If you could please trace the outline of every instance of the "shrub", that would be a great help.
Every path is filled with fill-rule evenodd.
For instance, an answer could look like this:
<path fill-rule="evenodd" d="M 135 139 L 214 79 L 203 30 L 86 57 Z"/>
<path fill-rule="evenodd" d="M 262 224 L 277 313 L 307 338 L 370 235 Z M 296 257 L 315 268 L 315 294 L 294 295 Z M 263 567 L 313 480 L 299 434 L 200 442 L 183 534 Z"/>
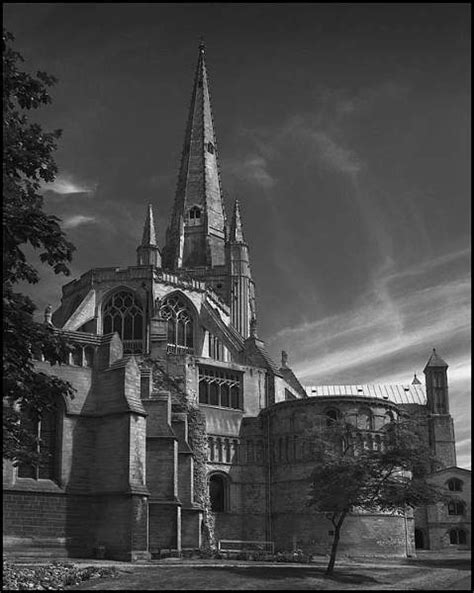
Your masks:
<path fill-rule="evenodd" d="M 62 590 L 66 586 L 76 585 L 83 581 L 95 578 L 110 577 L 116 576 L 117 572 L 115 568 L 111 567 L 108 568 L 92 566 L 81 568 L 69 562 L 53 562 L 47 565 L 41 566 L 20 566 L 4 561 L 3 564 L 3 589 L 6 590 Z"/>

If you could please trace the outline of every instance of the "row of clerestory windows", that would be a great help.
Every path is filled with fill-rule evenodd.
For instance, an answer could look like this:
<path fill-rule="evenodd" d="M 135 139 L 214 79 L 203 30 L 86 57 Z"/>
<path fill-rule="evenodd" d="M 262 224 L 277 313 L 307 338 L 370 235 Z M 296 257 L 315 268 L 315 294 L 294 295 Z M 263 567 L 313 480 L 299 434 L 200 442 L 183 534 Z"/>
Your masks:
<path fill-rule="evenodd" d="M 241 386 L 241 373 L 220 368 L 208 367 L 199 365 L 199 403 L 227 408 L 239 409 L 243 409 L 243 402 Z"/>

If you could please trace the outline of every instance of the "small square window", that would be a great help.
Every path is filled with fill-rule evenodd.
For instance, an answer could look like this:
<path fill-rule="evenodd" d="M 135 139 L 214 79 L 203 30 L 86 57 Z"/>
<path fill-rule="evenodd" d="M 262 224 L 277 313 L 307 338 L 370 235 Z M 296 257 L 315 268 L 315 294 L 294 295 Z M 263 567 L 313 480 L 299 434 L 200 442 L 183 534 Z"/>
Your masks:
<path fill-rule="evenodd" d="M 207 150 L 210 154 L 214 154 L 214 146 L 210 141 L 207 145 Z"/>

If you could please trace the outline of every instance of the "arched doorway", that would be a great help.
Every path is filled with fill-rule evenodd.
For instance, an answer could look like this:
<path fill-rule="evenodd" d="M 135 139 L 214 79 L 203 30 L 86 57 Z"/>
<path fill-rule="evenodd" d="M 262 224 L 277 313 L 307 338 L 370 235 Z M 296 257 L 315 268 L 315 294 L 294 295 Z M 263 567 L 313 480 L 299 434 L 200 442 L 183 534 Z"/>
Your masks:
<path fill-rule="evenodd" d="M 423 531 L 419 529 L 415 529 L 415 548 L 418 549 L 424 549 L 425 547 L 424 536 Z"/>
<path fill-rule="evenodd" d="M 227 510 L 229 501 L 228 500 L 228 480 L 224 475 L 215 473 L 209 477 L 209 492 L 212 512 L 223 512 Z"/>

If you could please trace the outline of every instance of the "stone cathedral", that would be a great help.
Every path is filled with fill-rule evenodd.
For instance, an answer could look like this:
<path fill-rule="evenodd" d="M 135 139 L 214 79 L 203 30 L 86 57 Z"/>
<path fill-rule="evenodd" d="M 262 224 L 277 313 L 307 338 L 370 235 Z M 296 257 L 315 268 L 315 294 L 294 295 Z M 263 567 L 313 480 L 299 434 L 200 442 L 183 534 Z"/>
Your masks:
<path fill-rule="evenodd" d="M 77 391 L 74 398 L 58 402 L 57 412 L 38 419 L 37 430 L 49 461 L 38 467 L 4 463 L 4 550 L 13 555 L 63 550 L 65 555 L 92 558 L 99 548 L 108 558 L 130 560 L 157 558 L 164 549 L 177 553 L 202 547 L 203 509 L 196 500 L 193 468 L 195 456 L 188 437 L 188 416 L 175 406 L 178 391 L 205 414 L 207 447 L 207 479 L 217 541 L 271 542 L 277 552 L 301 549 L 310 554 L 327 554 L 332 540 L 331 522 L 305 505 L 313 458 L 307 430 L 343 416 L 363 431 L 363 446 L 379 447 L 384 425 L 403 414 L 414 414 L 424 419 L 426 437 L 442 464 L 430 478 L 447 489 L 451 502 L 418 509 L 414 513 L 372 514 L 355 512 L 345 521 L 340 546 L 342 554 L 411 556 L 415 550 L 470 547 L 470 472 L 456 466 L 455 439 L 449 408 L 446 362 L 433 350 L 424 369 L 425 386 L 416 378 L 407 385 L 349 385 L 303 386 L 292 371 L 284 351 L 279 365 L 271 359 L 257 330 L 258 313 L 249 252 L 238 202 L 234 202 L 229 219 L 224 206 L 204 47 L 200 45 L 174 203 L 165 239 L 156 236 L 152 205 L 148 208 L 135 266 L 92 269 L 63 287 L 60 308 L 44 317 L 74 344 L 74 350 L 61 366 L 52 367 L 35 352 L 37 368 L 68 380 Z M 158 364 L 163 381 L 157 383 L 148 360 Z"/>

